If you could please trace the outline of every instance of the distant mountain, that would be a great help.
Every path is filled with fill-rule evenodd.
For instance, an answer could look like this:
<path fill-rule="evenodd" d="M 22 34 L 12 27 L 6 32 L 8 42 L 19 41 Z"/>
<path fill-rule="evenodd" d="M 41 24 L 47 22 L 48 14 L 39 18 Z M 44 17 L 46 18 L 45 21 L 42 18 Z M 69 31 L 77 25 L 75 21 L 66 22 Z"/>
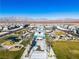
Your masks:
<path fill-rule="evenodd" d="M 5 22 L 12 21 L 10 22 L 19 21 L 32 22 L 41 22 L 52 23 L 50 22 L 54 23 L 58 23 L 71 22 L 79 23 L 79 19 L 66 18 L 62 19 L 64 18 L 60 19 L 52 19 L 42 18 L 38 18 L 34 19 L 34 18 L 23 17 L 19 16 L 21 17 L 12 16 L 8 17 L 10 16 L 6 17 L 0 17 L 0 22 L 3 21 Z"/>

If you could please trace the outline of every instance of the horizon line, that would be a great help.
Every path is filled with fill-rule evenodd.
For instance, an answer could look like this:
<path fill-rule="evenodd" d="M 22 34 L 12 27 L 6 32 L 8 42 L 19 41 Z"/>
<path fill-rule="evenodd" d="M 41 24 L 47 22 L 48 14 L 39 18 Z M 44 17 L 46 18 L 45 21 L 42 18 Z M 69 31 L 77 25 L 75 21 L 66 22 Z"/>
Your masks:
<path fill-rule="evenodd" d="M 79 14 L 77 14 L 73 13 L 75 14 L 68 13 L 70 14 L 66 13 L 55 14 L 57 13 L 53 14 L 0 14 L 0 17 L 23 17 L 36 19 L 38 18 L 42 18 L 53 19 L 57 19 L 62 18 L 60 19 L 65 18 L 70 18 L 79 19 Z"/>

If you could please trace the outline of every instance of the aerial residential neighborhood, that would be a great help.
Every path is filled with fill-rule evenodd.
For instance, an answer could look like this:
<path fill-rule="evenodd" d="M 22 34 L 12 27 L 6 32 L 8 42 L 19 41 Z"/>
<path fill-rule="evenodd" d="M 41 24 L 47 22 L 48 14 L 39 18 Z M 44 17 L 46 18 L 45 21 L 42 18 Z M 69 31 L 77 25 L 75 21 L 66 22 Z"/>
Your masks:
<path fill-rule="evenodd" d="M 79 0 L 0 0 L 0 59 L 79 59 Z"/>
<path fill-rule="evenodd" d="M 65 21 L 61 23 L 60 21 L 56 23 L 53 23 L 57 21 L 55 21 L 49 22 L 51 21 L 47 22 L 49 21 L 42 21 L 42 24 L 41 21 L 17 21 L 17 22 L 12 21 L 8 22 L 10 21 L 6 22 L 6 21 L 2 23 L 0 23 L 1 24 L 0 27 L 1 28 L 0 31 L 0 58 L 5 59 L 11 59 L 9 58 L 14 59 L 48 59 L 46 58 L 51 59 L 66 58 L 67 58 L 65 53 L 65 57 L 63 57 L 63 50 L 61 49 L 65 48 L 63 49 L 68 49 L 68 51 L 64 51 L 69 53 L 69 54 L 76 53 L 73 55 L 73 58 L 77 58 L 77 59 L 79 58 L 74 56 L 76 54 L 77 54 L 79 53 L 74 51 L 78 51 L 79 35 L 79 25 L 75 20 L 73 24 L 73 22 L 67 22 Z M 59 57 L 58 52 L 61 53 L 62 53 L 62 55 L 61 57 L 60 55 Z M 78 48 L 73 48 L 73 47 L 77 47 Z M 5 24 L 7 25 L 4 25 Z"/>

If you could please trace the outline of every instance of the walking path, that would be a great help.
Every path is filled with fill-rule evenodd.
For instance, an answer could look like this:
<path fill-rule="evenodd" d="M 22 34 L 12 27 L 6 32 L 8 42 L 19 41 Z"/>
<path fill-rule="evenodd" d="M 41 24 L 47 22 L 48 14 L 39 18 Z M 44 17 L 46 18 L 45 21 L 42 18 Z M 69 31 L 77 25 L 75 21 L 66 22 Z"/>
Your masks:
<path fill-rule="evenodd" d="M 29 48 L 31 47 L 29 46 L 27 46 L 22 56 L 21 55 L 21 59 L 57 59 L 55 54 L 52 48 L 50 48 L 49 54 L 46 50 L 44 51 L 35 51 L 32 49 L 30 54 L 27 58 Z"/>
<path fill-rule="evenodd" d="M 24 48 L 26 48 L 22 56 L 21 55 L 21 59 L 28 59 L 28 57 L 26 57 L 28 53 L 30 46 L 28 45 L 28 46 Z"/>
<path fill-rule="evenodd" d="M 48 55 L 49 56 L 48 59 L 57 59 L 55 54 L 52 48 L 50 48 L 50 51 Z"/>

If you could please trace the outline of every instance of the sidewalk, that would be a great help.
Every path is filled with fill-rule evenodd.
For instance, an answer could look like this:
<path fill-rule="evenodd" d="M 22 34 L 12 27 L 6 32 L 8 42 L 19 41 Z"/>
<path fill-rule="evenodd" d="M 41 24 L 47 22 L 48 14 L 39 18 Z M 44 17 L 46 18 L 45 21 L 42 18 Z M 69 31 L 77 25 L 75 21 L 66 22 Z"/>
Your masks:
<path fill-rule="evenodd" d="M 57 59 L 55 54 L 52 48 L 50 48 L 50 52 L 48 54 L 48 59 Z"/>
<path fill-rule="evenodd" d="M 22 57 L 21 55 L 21 59 L 28 59 L 28 57 L 24 57 L 28 54 L 28 51 L 30 47 L 29 45 L 24 48 L 26 48 L 25 51 L 24 50 Z"/>

